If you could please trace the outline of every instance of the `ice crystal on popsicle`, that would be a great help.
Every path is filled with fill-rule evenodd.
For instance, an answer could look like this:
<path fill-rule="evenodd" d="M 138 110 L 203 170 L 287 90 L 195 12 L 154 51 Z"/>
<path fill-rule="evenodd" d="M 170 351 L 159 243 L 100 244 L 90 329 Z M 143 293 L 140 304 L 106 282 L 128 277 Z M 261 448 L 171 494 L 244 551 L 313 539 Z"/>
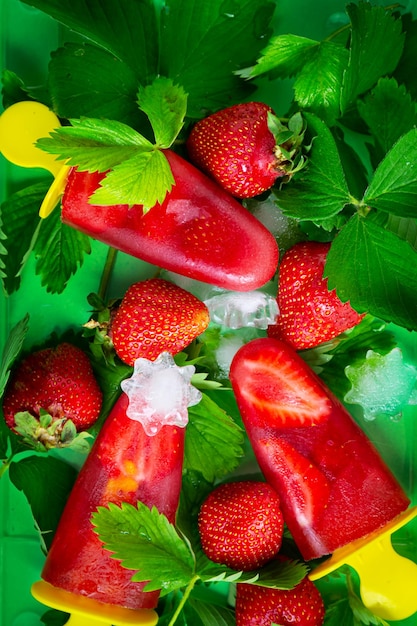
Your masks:
<path fill-rule="evenodd" d="M 345 396 L 345 400 L 350 403 L 362 405 L 365 419 L 372 420 L 379 415 L 384 415 L 394 418 L 400 417 L 403 406 L 417 403 L 417 368 L 404 363 L 402 352 L 397 346 L 384 356 L 372 350 L 367 351 L 365 361 L 359 365 L 350 365 L 346 367 L 346 375 L 351 382 L 352 386 Z"/>
<path fill-rule="evenodd" d="M 190 383 L 195 370 L 194 366 L 190 365 L 181 367 L 177 366 L 171 354 L 163 351 L 154 362 L 144 358 L 136 359 L 132 377 L 123 381 L 120 385 L 129 398 L 129 405 L 126 413 L 130 419 L 141 422 L 147 436 L 155 435 L 163 425 L 176 425 L 184 428 L 188 422 L 188 407 L 197 404 L 201 398 L 201 393 Z"/>

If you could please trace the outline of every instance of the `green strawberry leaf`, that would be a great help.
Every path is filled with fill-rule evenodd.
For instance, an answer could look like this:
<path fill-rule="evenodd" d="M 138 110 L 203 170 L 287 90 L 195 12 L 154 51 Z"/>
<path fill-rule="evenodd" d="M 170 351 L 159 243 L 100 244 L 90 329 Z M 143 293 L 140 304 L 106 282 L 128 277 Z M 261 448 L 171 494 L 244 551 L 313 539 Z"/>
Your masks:
<path fill-rule="evenodd" d="M 406 241 L 410 244 L 413 249 L 417 250 L 417 222 L 413 217 L 408 218 L 404 218 L 400 217 L 390 214 L 386 224 L 386 228 L 397 235 L 402 239 Z"/>
<path fill-rule="evenodd" d="M 62 0 L 58 3 L 54 0 L 23 0 L 24 3 L 43 11 L 75 32 L 82 35 L 87 39 L 95 43 L 120 60 L 124 61 L 135 72 L 138 82 L 147 83 L 157 75 L 158 45 L 158 34 L 157 15 L 154 0 L 142 0 L 136 3 L 129 0 L 120 0 L 116 3 L 112 0 L 93 0 L 87 11 L 85 0 Z"/>
<path fill-rule="evenodd" d="M 266 74 L 270 74 L 275 77 L 285 78 L 294 76 L 300 72 L 306 63 L 316 56 L 316 51 L 320 44 L 318 41 L 293 34 L 283 34 L 271 38 L 266 47 L 262 50 L 262 54 L 257 60 L 256 65 L 242 70 L 237 73 L 244 78 L 255 78 Z"/>
<path fill-rule="evenodd" d="M 118 121 L 89 118 L 71 119 L 71 126 L 63 126 L 52 132 L 49 137 L 39 139 L 37 145 L 46 152 L 56 155 L 62 160 L 66 160 L 68 165 L 76 166 L 81 170 L 104 172 L 113 168 L 117 165 L 132 158 L 139 153 L 150 153 L 153 149 L 152 143 L 131 127 Z"/>
<path fill-rule="evenodd" d="M 235 469 L 239 464 L 243 455 L 243 434 L 240 428 L 216 403 L 204 393 L 199 404 L 189 407 L 189 422 L 187 429 L 185 443 L 185 454 L 184 465 L 185 469 L 200 472 L 207 481 L 211 482 L 224 476 Z"/>
<path fill-rule="evenodd" d="M 12 463 L 9 470 L 12 483 L 25 494 L 32 511 L 37 527 L 40 531 L 42 543 L 45 550 L 49 548 L 54 533 L 56 529 L 68 496 L 72 488 L 77 475 L 77 472 L 73 466 L 55 457 L 32 455 Z"/>
<path fill-rule="evenodd" d="M 160 74 L 172 78 L 174 82 L 180 83 L 189 95 L 188 116 L 199 118 L 209 111 L 216 110 L 242 100 L 253 90 L 252 86 L 235 75 L 236 71 L 253 63 L 259 54 L 263 44 L 271 33 L 270 22 L 276 3 L 263 0 L 212 0 L 205 2 L 198 0 L 166 0 L 161 15 Z"/>
<path fill-rule="evenodd" d="M 254 67 L 241 71 L 240 75 L 247 78 L 252 78 L 265 74 L 270 74 L 276 77 L 285 78 L 295 75 L 294 86 L 295 100 L 297 104 L 305 110 L 310 110 L 320 117 L 332 122 L 339 116 L 340 93 L 344 71 L 348 61 L 348 51 L 342 46 L 327 40 L 322 42 L 291 34 L 285 34 L 272 38 Z"/>
<path fill-rule="evenodd" d="M 291 183 L 275 192 L 278 204 L 286 215 L 302 220 L 320 221 L 335 217 L 352 199 L 350 195 L 338 150 L 332 133 L 323 121 L 311 114 L 303 114 L 308 124 L 309 131 L 313 137 L 311 150 L 308 155 L 308 160 L 306 165 L 299 173 L 294 175 Z"/>
<path fill-rule="evenodd" d="M 194 576 L 195 561 L 193 553 L 187 543 L 180 537 L 172 524 L 154 507 L 151 510 L 139 501 L 136 507 L 124 502 L 120 507 L 111 503 L 107 507 L 99 507 L 98 511 L 92 515 L 92 522 L 99 537 L 106 544 L 106 548 L 114 553 L 114 557 L 121 560 L 123 566 L 133 570 L 137 570 L 132 579 L 136 581 L 150 581 L 145 587 L 146 591 L 161 589 L 161 595 L 165 595 L 172 591 L 187 585 Z"/>
<path fill-rule="evenodd" d="M 369 3 L 362 0 L 357 4 L 351 3 L 346 7 L 351 23 L 351 37 L 349 62 L 344 77 L 341 102 L 342 111 L 346 111 L 356 98 L 373 87 L 378 79 L 391 73 L 396 67 L 402 54 L 404 43 L 404 37 L 401 20 L 397 18 L 384 7 L 380 6 L 373 6 Z"/>
<path fill-rule="evenodd" d="M 29 327 L 29 314 L 26 314 L 11 330 L 8 336 L 4 347 L 0 364 L 0 397 L 2 397 L 9 378 L 11 368 L 16 360 L 19 356 L 23 346 Z"/>
<path fill-rule="evenodd" d="M 42 284 L 48 292 L 58 294 L 63 292 L 69 280 L 83 262 L 85 254 L 90 254 L 91 250 L 89 237 L 84 234 L 69 227 L 61 222 L 59 211 L 54 211 L 48 218 L 42 221 L 34 248 L 36 259 L 36 273 L 40 275 Z"/>
<path fill-rule="evenodd" d="M 294 82 L 295 100 L 299 106 L 314 113 L 331 124 L 340 116 L 340 92 L 344 73 L 347 63 L 347 53 L 346 48 L 325 40 L 316 49 L 314 57 L 308 60 Z"/>
<path fill-rule="evenodd" d="M 381 78 L 375 88 L 362 100 L 358 100 L 358 111 L 366 123 L 372 136 L 377 144 L 381 149 L 382 156 L 391 149 L 397 140 L 416 125 L 417 117 L 416 104 L 412 100 L 404 85 L 399 85 L 394 78 Z"/>
<path fill-rule="evenodd" d="M 29 95 L 30 89 L 26 87 L 22 79 L 14 72 L 5 68 L 1 73 L 2 97 L 3 108 L 5 109 L 17 102 L 30 99 Z"/>
<path fill-rule="evenodd" d="M 417 172 L 415 166 L 417 155 L 417 128 L 412 128 L 396 142 L 386 155 L 377 168 L 363 199 L 364 204 L 398 216 L 407 217 L 415 217 L 415 204 L 417 192 Z"/>
<path fill-rule="evenodd" d="M 50 137 L 40 139 L 37 143 L 39 147 L 61 159 L 65 159 L 69 165 L 76 166 L 81 170 L 104 172 L 110 170 L 90 199 L 92 203 L 101 205 L 124 204 L 141 204 L 147 211 L 158 202 L 161 204 L 175 182 L 166 155 L 145 137 L 129 126 L 118 121 L 89 118 L 83 118 L 79 120 L 72 120 L 72 125 L 62 127 L 51 133 Z M 160 79 L 138 94 L 142 97 L 145 93 L 144 110 L 149 113 L 160 142 L 173 141 L 181 128 L 186 104 L 185 94 L 166 79 Z M 168 101 L 172 101 L 172 110 L 170 116 L 167 115 Z"/>
<path fill-rule="evenodd" d="M 300 582 L 307 572 L 305 564 L 293 561 L 273 561 L 260 570 L 249 572 L 239 572 L 210 561 L 203 553 L 199 554 L 198 560 L 187 538 L 179 534 L 174 525 L 169 523 L 166 517 L 154 507 L 150 509 L 139 501 L 136 507 L 125 502 L 119 506 L 110 502 L 107 507 L 100 507 L 92 516 L 92 522 L 100 539 L 115 558 L 119 559 L 124 568 L 135 570 L 132 580 L 139 582 L 148 581 L 144 588 L 147 591 L 161 589 L 161 597 L 183 587 L 192 588 L 198 579 L 204 582 L 246 582 L 274 588 L 290 589 Z"/>
<path fill-rule="evenodd" d="M 89 43 L 79 43 L 69 42 L 52 53 L 49 68 L 48 86 L 54 105 L 54 110 L 59 117 L 69 119 L 83 117 L 97 118 L 118 120 L 134 127 L 139 127 L 141 118 L 136 103 L 136 99 L 138 80 L 134 70 L 112 54 Z"/>
<path fill-rule="evenodd" d="M 290 560 L 284 561 L 272 560 L 261 569 L 244 572 L 234 570 L 225 566 L 217 564 L 210 560 L 202 554 L 199 555 L 197 572 L 199 576 L 205 583 L 222 582 L 242 582 L 275 589 L 291 589 L 299 583 L 306 576 L 308 571 L 307 567 L 304 563 Z"/>
<path fill-rule="evenodd" d="M 0 249 L 0 260 L 2 264 L 1 273 L 3 286 L 7 294 L 11 294 L 19 288 L 21 272 L 32 249 L 37 236 L 40 224 L 38 212 L 49 185 L 43 183 L 36 183 L 9 196 L 1 205 L 1 224 L 0 239 L 4 242 Z"/>
<path fill-rule="evenodd" d="M 158 149 L 139 151 L 129 159 L 118 164 L 108 173 L 98 189 L 92 194 L 90 201 L 97 204 L 106 205 L 116 204 L 143 205 L 145 211 L 149 210 L 157 203 L 162 203 L 166 195 L 175 183 L 169 163 L 164 153 Z"/>
<path fill-rule="evenodd" d="M 329 289 L 335 289 L 342 301 L 350 300 L 352 306 L 360 312 L 366 311 L 386 322 L 392 322 L 409 329 L 417 329 L 417 322 L 415 312 L 417 305 L 417 252 L 411 248 L 409 244 L 391 232 L 384 229 L 369 218 L 362 218 L 357 214 L 350 219 L 333 241 L 327 257 L 324 275 L 328 278 Z"/>
<path fill-rule="evenodd" d="M 410 93 L 414 100 L 417 98 L 417 85 L 416 74 L 414 70 L 415 64 L 415 59 L 417 55 L 417 22 L 412 14 L 409 13 L 402 16 L 403 22 L 403 26 L 405 33 L 405 41 L 402 56 L 393 74 L 393 75 L 400 84 L 404 84 L 406 88 Z"/>
<path fill-rule="evenodd" d="M 232 609 L 209 602 L 201 598 L 196 598 L 191 595 L 189 598 L 186 609 L 186 615 L 189 623 L 193 624 L 193 626 L 197 626 L 197 624 L 201 624 L 201 626 L 236 626 L 235 614 Z"/>
<path fill-rule="evenodd" d="M 182 87 L 173 84 L 172 80 L 162 77 L 158 77 L 152 84 L 145 87 L 140 87 L 138 95 L 138 103 L 140 108 L 147 116 L 151 124 L 155 137 L 156 146 L 160 148 L 169 148 L 174 142 L 182 128 L 187 109 L 187 96 Z"/>
<path fill-rule="evenodd" d="M 27 313 L 11 330 L 6 340 L 3 350 L 0 365 L 0 397 L 3 397 L 10 375 L 11 369 L 14 363 L 20 354 L 29 328 L 29 316 Z M 7 426 L 2 416 L 0 416 L 0 459 L 5 460 L 4 464 L 0 466 L 0 477 L 8 468 L 13 456 L 25 448 L 21 441 Z"/>

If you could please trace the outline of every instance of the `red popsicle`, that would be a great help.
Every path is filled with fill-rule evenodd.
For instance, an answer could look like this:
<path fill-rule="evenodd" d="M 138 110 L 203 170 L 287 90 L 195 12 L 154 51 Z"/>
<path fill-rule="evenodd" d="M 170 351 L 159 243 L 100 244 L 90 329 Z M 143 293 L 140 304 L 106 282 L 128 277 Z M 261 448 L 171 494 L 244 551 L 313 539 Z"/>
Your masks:
<path fill-rule="evenodd" d="M 246 208 L 184 159 L 169 149 L 165 153 L 171 167 L 175 184 L 161 205 L 157 204 L 144 215 L 142 205 L 126 205 L 100 206 L 88 203 L 88 199 L 97 188 L 104 175 L 70 170 L 62 204 L 62 218 L 63 222 L 111 246 L 155 265 L 198 280 L 236 291 L 249 291 L 263 285 L 275 275 L 278 259 L 278 248 L 273 236 Z"/>
<path fill-rule="evenodd" d="M 105 550 L 91 523 L 91 517 L 98 507 L 113 503 L 127 502 L 134 505 L 139 501 L 150 507 L 154 506 L 173 523 L 178 505 L 181 486 L 185 426 L 187 422 L 187 407 L 198 402 L 202 394 L 190 384 L 194 366 L 178 367 L 170 354 L 164 352 L 154 361 L 137 359 L 134 376 L 121 384 L 124 390 L 105 422 L 77 479 L 63 513 L 44 566 L 41 578 L 55 588 L 97 602 L 136 610 L 156 607 L 160 592 L 144 592 L 144 584 L 130 581 L 134 572 L 125 568 Z M 168 380 L 167 390 L 160 387 L 162 379 Z M 108 619 L 109 624 L 120 623 Z M 124 623 L 142 623 L 138 618 L 138 622 L 119 622 Z M 172 393 L 167 393 L 168 386 Z"/>
<path fill-rule="evenodd" d="M 232 363 L 230 377 L 244 424 L 260 467 L 266 479 L 280 494 L 285 521 L 304 558 L 308 560 L 332 553 L 338 548 L 383 527 L 409 506 L 409 499 L 374 447 L 340 402 L 335 398 L 293 348 L 283 342 L 270 338 L 262 338 L 244 345 L 237 353 Z"/>

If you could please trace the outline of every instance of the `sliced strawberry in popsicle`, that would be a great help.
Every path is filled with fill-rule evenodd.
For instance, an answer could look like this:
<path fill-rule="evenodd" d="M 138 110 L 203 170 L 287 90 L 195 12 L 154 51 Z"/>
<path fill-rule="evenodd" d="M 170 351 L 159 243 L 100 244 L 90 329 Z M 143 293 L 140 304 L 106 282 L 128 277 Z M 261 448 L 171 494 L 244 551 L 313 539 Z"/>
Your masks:
<path fill-rule="evenodd" d="M 245 380 L 245 385 L 235 385 L 235 393 L 241 403 L 245 405 L 245 412 L 249 417 L 251 424 L 266 427 L 294 427 L 309 426 L 320 423 L 329 416 L 331 409 L 331 402 L 323 392 L 321 385 L 318 381 L 311 381 L 303 361 L 295 363 L 288 356 L 285 343 L 281 349 L 277 342 L 263 342 L 261 353 L 256 342 L 251 342 L 245 346 L 244 358 L 235 360 L 232 375 L 236 381 Z"/>

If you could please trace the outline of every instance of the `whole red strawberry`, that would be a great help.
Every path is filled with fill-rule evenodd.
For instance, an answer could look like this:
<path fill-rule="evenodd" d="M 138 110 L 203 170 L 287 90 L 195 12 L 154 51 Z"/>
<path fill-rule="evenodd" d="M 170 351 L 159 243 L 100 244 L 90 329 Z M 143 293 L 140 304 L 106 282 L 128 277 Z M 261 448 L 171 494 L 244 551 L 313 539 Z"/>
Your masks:
<path fill-rule="evenodd" d="M 281 626 L 321 626 L 324 622 L 325 610 L 322 598 L 318 590 L 312 582 L 306 577 L 291 590 L 281 590 L 243 583 L 238 583 L 237 588 L 235 614 L 237 626 L 270 626 L 277 623 Z"/>
<path fill-rule="evenodd" d="M 224 564 L 237 570 L 249 571 L 260 567 L 273 558 L 281 547 L 284 523 L 279 499 L 275 491 L 266 483 L 254 481 L 241 481 L 239 482 L 222 484 L 212 491 L 201 506 L 198 522 L 201 543 L 204 552 L 212 561 Z"/>
<path fill-rule="evenodd" d="M 209 321 L 209 313 L 206 305 L 190 293 L 174 284 L 160 278 L 153 278 L 133 284 L 127 290 L 117 311 L 112 321 L 109 333 L 119 358 L 126 363 L 133 366 L 136 359 L 142 357 L 153 361 L 164 351 L 176 354 L 186 347 L 207 328 Z"/>
<path fill-rule="evenodd" d="M 358 324 L 364 316 L 353 309 L 348 302 L 343 303 L 334 291 L 328 291 L 327 280 L 323 276 L 326 257 L 330 247 L 330 243 L 313 242 L 302 242 L 296 244 L 284 254 L 279 270 L 278 297 L 279 315 L 275 324 L 268 327 L 268 336 L 285 340 L 297 349 L 308 349 L 330 340 Z"/>
<path fill-rule="evenodd" d="M 72 430 L 81 431 L 90 428 L 99 416 L 102 403 L 102 393 L 96 380 L 88 357 L 81 349 L 69 343 L 65 342 L 55 346 L 36 351 L 24 358 L 13 373 L 3 399 L 3 409 L 5 421 L 9 427 L 23 435 L 39 441 L 47 447 L 69 444 L 70 432 L 67 422 L 72 421 Z"/>
<path fill-rule="evenodd" d="M 302 124 L 294 129 L 294 135 L 290 132 L 285 134 L 285 143 L 279 145 L 278 133 L 283 131 L 283 126 L 276 120 L 277 138 L 268 125 L 268 114 L 272 113 L 272 109 L 262 102 L 249 102 L 235 105 L 217 112 L 197 122 L 193 128 L 187 141 L 188 154 L 193 163 L 209 175 L 234 196 L 240 198 L 249 198 L 260 194 L 272 187 L 277 178 L 289 175 L 294 168 L 292 159 L 297 151 L 302 131 Z"/>

